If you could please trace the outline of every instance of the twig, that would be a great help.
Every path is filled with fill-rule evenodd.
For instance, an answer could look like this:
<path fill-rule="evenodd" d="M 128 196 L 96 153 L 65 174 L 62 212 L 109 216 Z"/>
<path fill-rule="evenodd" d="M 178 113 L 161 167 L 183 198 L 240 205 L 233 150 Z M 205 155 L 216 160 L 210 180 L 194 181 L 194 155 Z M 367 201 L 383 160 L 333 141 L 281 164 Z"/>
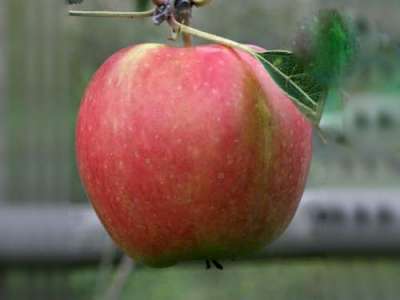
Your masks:
<path fill-rule="evenodd" d="M 84 11 L 70 10 L 69 13 L 70 16 L 74 16 L 93 17 L 100 17 L 121 18 L 127 18 L 131 19 L 136 18 L 144 18 L 153 16 L 155 10 L 154 9 L 150 10 L 141 12 L 132 12 L 110 11 Z"/>
<path fill-rule="evenodd" d="M 111 243 L 107 243 L 104 248 L 102 252 L 101 259 L 100 263 L 98 267 L 95 285 L 94 292 L 94 300 L 99 299 L 101 295 L 103 295 L 105 285 L 112 273 L 113 267 L 113 262 L 116 256 L 116 247 Z"/>
<path fill-rule="evenodd" d="M 104 295 L 103 300 L 115 300 L 120 299 L 120 296 L 125 285 L 129 277 L 129 276 L 134 269 L 135 265 L 132 259 L 125 255 L 122 259 L 116 271 L 116 273 L 112 282 L 106 291 Z"/>

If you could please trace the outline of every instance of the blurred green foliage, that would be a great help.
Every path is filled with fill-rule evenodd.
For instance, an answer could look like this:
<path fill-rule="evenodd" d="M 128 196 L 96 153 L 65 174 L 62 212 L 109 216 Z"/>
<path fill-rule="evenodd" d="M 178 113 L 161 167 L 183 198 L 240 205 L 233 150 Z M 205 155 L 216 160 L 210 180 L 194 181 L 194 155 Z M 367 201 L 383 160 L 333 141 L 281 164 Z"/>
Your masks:
<path fill-rule="evenodd" d="M 288 300 L 352 300 L 356 299 L 371 300 L 397 300 L 400 293 L 400 288 L 398 284 L 400 277 L 400 260 L 386 258 L 382 259 L 354 258 L 348 259 L 326 258 L 308 259 L 276 259 L 268 261 L 260 261 L 225 264 L 225 271 L 211 270 L 205 270 L 203 265 L 186 265 L 163 269 L 139 268 L 131 274 L 126 285 L 123 289 L 121 300 L 141 299 L 152 300 L 198 300 L 202 299 L 213 300 L 257 300 L 261 299 Z M 24 270 L 15 270 L 9 273 L 5 280 L 7 287 L 8 299 L 18 300 L 35 299 L 42 299 L 45 290 L 54 299 L 74 299 L 79 300 L 96 299 L 94 295 L 104 292 L 108 286 L 95 286 L 98 278 L 98 268 L 81 268 L 73 271 L 62 277 L 61 271 L 28 273 Z M 31 285 L 30 296 L 26 297 L 21 286 L 25 286 L 28 280 L 32 280 Z M 61 278 L 62 283 L 55 281 L 51 282 L 51 276 L 57 275 Z M 48 289 L 51 283 L 58 284 L 53 291 Z"/>
<path fill-rule="evenodd" d="M 308 55 L 305 59 L 310 65 L 311 72 L 316 79 L 324 86 L 337 86 L 345 71 L 349 71 L 350 63 L 355 59 L 356 43 L 355 33 L 353 32 L 352 23 L 346 17 L 336 10 L 324 10 L 319 12 L 310 30 L 313 34 L 313 38 L 310 39 L 311 43 L 311 48 Z"/>

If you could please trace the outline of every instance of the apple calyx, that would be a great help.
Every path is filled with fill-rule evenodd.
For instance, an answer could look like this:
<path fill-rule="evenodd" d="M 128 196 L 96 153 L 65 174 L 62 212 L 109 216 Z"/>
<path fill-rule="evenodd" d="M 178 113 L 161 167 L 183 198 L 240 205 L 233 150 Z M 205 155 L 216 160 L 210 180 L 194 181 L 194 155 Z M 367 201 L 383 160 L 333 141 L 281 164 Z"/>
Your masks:
<path fill-rule="evenodd" d="M 206 259 L 205 264 L 206 262 L 206 269 L 208 270 L 212 268 L 212 266 L 215 266 L 218 270 L 222 270 L 224 269 L 222 264 L 216 260 L 214 260 Z"/>

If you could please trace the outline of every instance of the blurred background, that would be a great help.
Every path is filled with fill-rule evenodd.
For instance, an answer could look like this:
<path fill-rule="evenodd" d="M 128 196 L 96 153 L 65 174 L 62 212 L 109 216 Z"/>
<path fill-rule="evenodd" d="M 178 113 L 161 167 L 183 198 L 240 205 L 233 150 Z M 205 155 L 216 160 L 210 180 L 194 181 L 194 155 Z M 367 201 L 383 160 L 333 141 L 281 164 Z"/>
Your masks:
<path fill-rule="evenodd" d="M 216 0 L 209 6 L 194 11 L 193 26 L 246 43 L 257 44 L 268 49 L 291 49 L 296 36 L 321 8 L 335 7 L 352 17 L 360 46 L 357 59 L 341 91 L 332 92 L 321 127 L 328 139 L 328 144 L 323 144 L 317 134 L 314 139 L 314 157 L 307 189 L 295 219 L 283 237 L 256 257 L 236 262 L 224 262 L 225 271 L 206 270 L 202 263 L 185 264 L 167 269 L 156 270 L 137 265 L 122 256 L 108 238 L 88 204 L 76 171 L 74 147 L 74 127 L 81 96 L 90 77 L 105 59 L 118 49 L 132 44 L 146 42 L 165 42 L 168 34 L 167 27 L 154 27 L 149 20 L 120 20 L 75 18 L 66 16 L 68 8 L 62 0 L 0 0 L 0 299 L 233 299 L 396 299 L 400 298 L 400 2 L 396 0 Z M 145 1 L 121 0 L 88 0 L 73 9 L 132 10 L 145 6 Z M 345 94 L 346 106 L 336 100 L 340 94 Z"/>

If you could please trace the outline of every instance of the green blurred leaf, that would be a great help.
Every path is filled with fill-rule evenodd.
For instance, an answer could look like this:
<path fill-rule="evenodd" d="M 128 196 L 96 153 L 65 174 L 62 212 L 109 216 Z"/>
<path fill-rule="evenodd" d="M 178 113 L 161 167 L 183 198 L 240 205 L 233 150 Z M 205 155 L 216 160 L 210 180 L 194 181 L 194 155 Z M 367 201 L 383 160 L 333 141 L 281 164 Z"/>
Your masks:
<path fill-rule="evenodd" d="M 318 126 L 322 116 L 328 94 L 330 89 L 338 85 L 346 69 L 352 61 L 356 51 L 355 35 L 351 31 L 349 23 L 337 10 L 325 10 L 320 12 L 312 24 L 302 36 L 303 40 L 302 44 L 303 48 L 297 49 L 293 52 L 277 50 L 257 54 L 258 59 L 262 62 L 266 69 L 279 86 L 284 90 L 300 110 L 314 125 Z"/>
<path fill-rule="evenodd" d="M 311 48 L 308 67 L 315 78 L 319 80 L 322 85 L 327 86 L 338 85 L 343 74 L 349 67 L 356 53 L 356 39 L 355 34 L 351 28 L 350 22 L 336 10 L 325 10 L 320 12 L 317 18 L 311 28 Z"/>

